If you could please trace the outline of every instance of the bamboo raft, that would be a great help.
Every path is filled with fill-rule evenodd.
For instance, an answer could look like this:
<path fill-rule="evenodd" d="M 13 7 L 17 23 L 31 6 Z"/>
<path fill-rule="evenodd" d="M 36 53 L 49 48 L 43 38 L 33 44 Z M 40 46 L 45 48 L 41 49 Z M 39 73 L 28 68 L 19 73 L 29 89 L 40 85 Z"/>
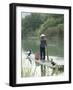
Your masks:
<path fill-rule="evenodd" d="M 44 60 L 36 59 L 36 58 L 32 58 L 29 56 L 30 57 L 24 58 L 23 63 L 22 63 L 23 65 L 22 65 L 22 69 L 24 73 L 24 62 L 25 60 L 27 61 L 28 60 L 30 63 L 31 66 L 33 66 L 33 62 L 35 66 L 33 72 L 32 72 L 32 70 L 31 70 L 32 76 L 35 76 L 36 75 L 37 68 L 39 68 L 41 76 L 54 75 L 54 73 L 60 72 L 61 71 L 61 72 L 64 72 L 64 62 L 58 62 L 56 60 L 58 60 L 59 61 L 59 58 L 56 59 L 56 57 L 51 57 L 51 56 L 48 56 L 48 54 L 47 54 L 47 56 L 46 56 L 46 60 L 43 61 Z M 55 65 L 52 65 L 52 62 L 51 59 L 53 59 L 54 62 L 55 62 Z M 50 69 L 53 70 L 50 72 Z M 47 50 L 47 53 L 48 53 L 48 50 Z M 49 73 L 52 73 L 52 74 Z M 26 59 L 28 59 L 26 60 Z M 47 73 L 47 72 L 49 72 Z M 39 67 L 38 67 L 39 66 Z M 37 72 L 38 73 L 38 72 Z"/>
<path fill-rule="evenodd" d="M 46 69 L 47 67 L 53 69 L 52 75 L 53 75 L 55 71 L 56 75 L 58 73 L 58 69 L 63 69 L 64 67 L 64 65 L 58 65 L 57 63 L 54 65 L 51 64 L 51 61 L 44 61 L 44 62 L 41 60 L 35 60 L 36 65 L 40 65 L 41 67 L 41 76 L 45 76 L 46 74 Z"/>

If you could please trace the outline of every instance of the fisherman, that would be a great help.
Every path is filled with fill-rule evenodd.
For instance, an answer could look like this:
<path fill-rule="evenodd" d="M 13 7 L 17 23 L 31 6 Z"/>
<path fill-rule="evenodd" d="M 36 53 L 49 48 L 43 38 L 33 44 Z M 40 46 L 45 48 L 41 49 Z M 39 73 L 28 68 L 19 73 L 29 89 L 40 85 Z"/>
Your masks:
<path fill-rule="evenodd" d="M 47 45 L 46 40 L 45 36 L 46 38 L 45 34 L 41 34 L 40 37 L 40 59 L 44 61 L 45 59 L 45 49 Z"/>

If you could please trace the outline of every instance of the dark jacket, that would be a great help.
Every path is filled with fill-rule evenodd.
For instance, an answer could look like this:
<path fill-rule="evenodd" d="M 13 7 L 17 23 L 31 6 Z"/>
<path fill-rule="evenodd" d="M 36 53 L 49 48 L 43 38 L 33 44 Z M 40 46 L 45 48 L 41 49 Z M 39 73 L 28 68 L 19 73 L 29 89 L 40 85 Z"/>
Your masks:
<path fill-rule="evenodd" d="M 40 47 L 45 48 L 46 45 L 47 47 L 46 39 L 41 39 L 40 42 Z"/>

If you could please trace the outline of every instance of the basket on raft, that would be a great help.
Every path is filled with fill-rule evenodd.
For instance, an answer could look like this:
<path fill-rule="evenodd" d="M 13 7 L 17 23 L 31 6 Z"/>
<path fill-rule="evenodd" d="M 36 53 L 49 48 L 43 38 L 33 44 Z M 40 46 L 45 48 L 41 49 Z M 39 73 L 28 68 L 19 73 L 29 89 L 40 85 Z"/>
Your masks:
<path fill-rule="evenodd" d="M 40 60 L 40 53 L 38 52 L 36 53 L 35 54 L 35 62 L 38 67 L 39 65 L 39 63 L 38 63 Z"/>

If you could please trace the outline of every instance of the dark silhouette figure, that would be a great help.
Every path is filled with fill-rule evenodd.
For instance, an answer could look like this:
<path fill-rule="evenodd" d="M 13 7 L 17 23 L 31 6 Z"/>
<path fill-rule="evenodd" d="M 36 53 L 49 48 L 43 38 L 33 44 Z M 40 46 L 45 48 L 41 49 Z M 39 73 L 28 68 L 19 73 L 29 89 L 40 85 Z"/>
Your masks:
<path fill-rule="evenodd" d="M 45 60 L 45 49 L 47 45 L 46 41 L 45 36 L 43 33 L 40 37 L 41 37 L 40 42 L 40 58 L 41 60 Z"/>

